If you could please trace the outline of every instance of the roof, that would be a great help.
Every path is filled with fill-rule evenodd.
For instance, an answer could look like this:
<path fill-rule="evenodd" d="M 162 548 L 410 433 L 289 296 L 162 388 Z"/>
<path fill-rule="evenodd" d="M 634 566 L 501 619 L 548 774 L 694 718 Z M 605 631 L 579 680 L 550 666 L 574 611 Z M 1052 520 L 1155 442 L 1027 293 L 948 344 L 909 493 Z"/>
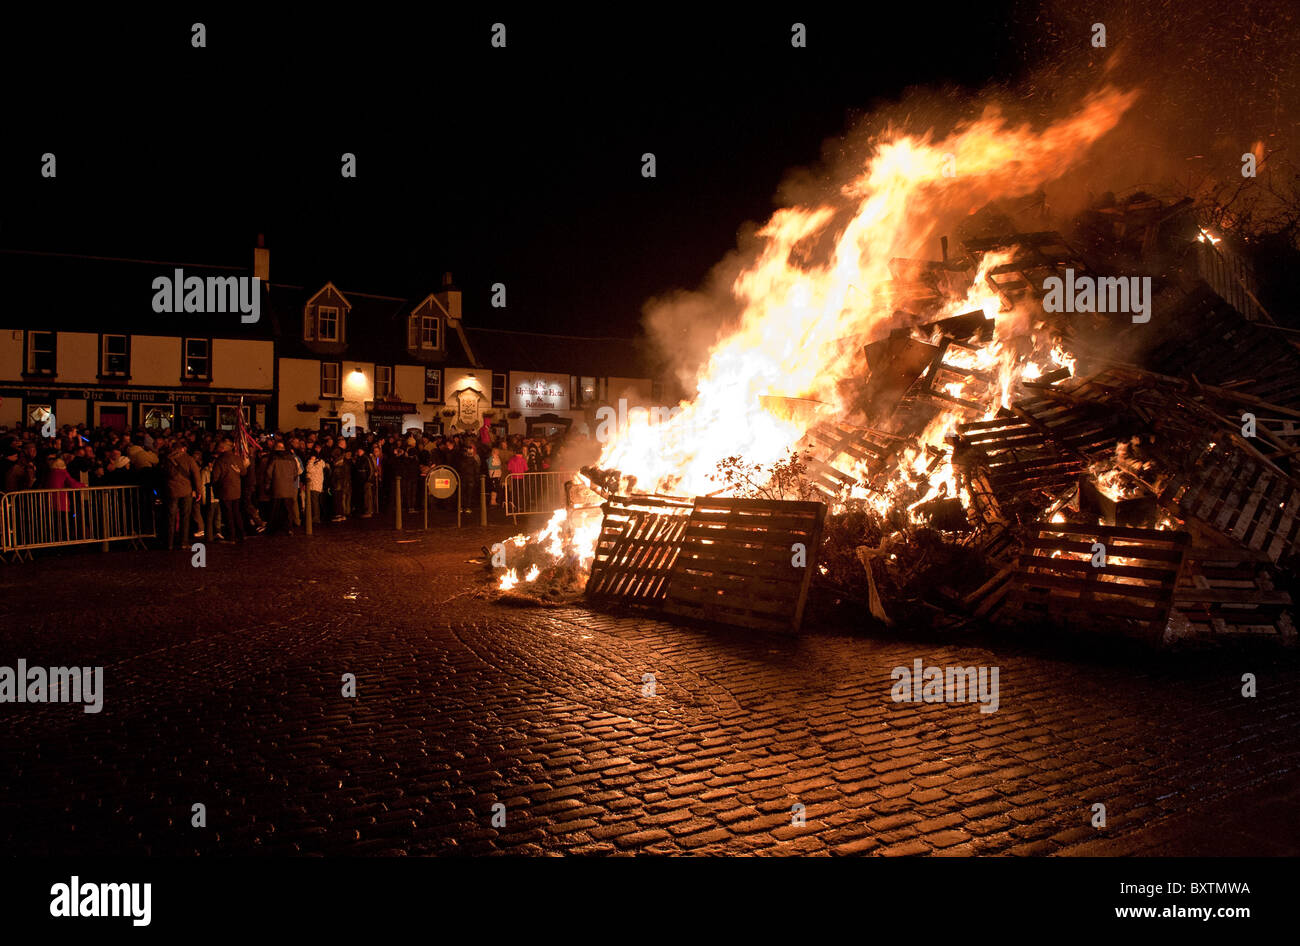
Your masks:
<path fill-rule="evenodd" d="M 70 332 L 126 331 L 136 334 L 185 335 L 237 338 L 269 339 L 273 331 L 265 286 L 261 287 L 260 319 L 255 323 L 242 323 L 239 313 L 154 312 L 154 280 L 162 275 L 174 280 L 176 269 L 181 269 L 185 278 L 252 276 L 249 268 L 10 250 L 0 250 L 0 328 L 42 328 Z"/>
<path fill-rule="evenodd" d="M 480 365 L 500 370 L 518 370 L 563 373 L 578 376 L 647 378 L 652 376 L 649 357 L 644 344 L 639 339 L 548 335 L 502 330 L 467 327 L 466 332 Z"/>
<path fill-rule="evenodd" d="M 308 300 L 326 285 L 302 286 L 273 283 L 262 286 L 261 317 L 257 323 L 242 323 L 238 313 L 154 313 L 154 279 L 183 270 L 183 276 L 213 277 L 251 276 L 250 268 L 0 249 L 0 278 L 5 286 L 0 298 L 0 329 L 37 327 L 60 331 L 97 333 L 108 331 L 276 340 L 279 357 L 350 360 L 382 364 L 416 364 L 406 349 L 408 315 L 430 295 L 427 291 L 399 297 L 334 286 L 350 303 L 346 346 L 336 355 L 323 354 L 320 345 L 308 345 L 302 338 L 303 309 Z M 647 346 L 639 339 L 564 336 L 472 327 L 460 321 L 473 353 L 472 359 L 454 328 L 444 332 L 445 355 L 437 364 L 601 377 L 653 377 Z"/>

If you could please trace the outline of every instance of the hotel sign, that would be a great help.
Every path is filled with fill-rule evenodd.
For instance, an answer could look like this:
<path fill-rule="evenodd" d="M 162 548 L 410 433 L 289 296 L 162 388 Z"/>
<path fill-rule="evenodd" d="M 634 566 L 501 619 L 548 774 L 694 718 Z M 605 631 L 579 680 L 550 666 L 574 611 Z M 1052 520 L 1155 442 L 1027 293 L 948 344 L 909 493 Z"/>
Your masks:
<path fill-rule="evenodd" d="M 542 412 L 568 410 L 570 406 L 569 387 L 570 379 L 568 375 L 528 372 L 510 372 L 510 407 L 517 410 Z"/>

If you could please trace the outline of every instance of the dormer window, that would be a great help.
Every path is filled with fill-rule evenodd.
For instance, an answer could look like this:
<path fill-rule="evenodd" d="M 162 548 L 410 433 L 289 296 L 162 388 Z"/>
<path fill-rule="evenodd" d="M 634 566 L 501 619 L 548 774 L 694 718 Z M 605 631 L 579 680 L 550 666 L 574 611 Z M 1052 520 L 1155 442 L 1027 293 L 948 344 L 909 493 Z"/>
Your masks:
<path fill-rule="evenodd" d="M 423 316 L 421 320 L 420 347 L 424 349 L 441 349 L 441 319 L 437 316 Z"/>
<path fill-rule="evenodd" d="M 338 342 L 338 333 L 339 311 L 336 306 L 317 306 L 317 323 L 318 329 L 317 336 L 321 341 Z"/>
<path fill-rule="evenodd" d="M 303 340 L 340 344 L 346 343 L 348 313 L 350 309 L 350 303 L 330 282 L 305 303 L 303 313 Z"/>

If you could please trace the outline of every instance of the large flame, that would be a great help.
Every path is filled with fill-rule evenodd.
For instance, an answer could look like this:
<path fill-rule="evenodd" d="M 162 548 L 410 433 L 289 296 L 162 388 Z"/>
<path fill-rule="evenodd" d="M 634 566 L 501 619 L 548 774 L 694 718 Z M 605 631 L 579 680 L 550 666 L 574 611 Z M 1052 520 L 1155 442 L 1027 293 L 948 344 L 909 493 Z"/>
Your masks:
<path fill-rule="evenodd" d="M 694 396 L 670 416 L 626 425 L 606 443 L 598 466 L 636 476 L 636 491 L 692 496 L 719 492 L 718 463 L 733 456 L 765 467 L 789 455 L 814 421 L 849 418 L 837 381 L 853 374 L 863 346 L 901 325 L 894 313 L 900 308 L 889 261 L 930 257 L 941 227 L 993 201 L 1027 194 L 1065 174 L 1094 142 L 1113 129 L 1136 95 L 1108 88 L 1089 96 L 1072 115 L 1042 130 L 1010 122 L 994 107 L 936 141 L 932 132 L 916 135 L 891 130 L 875 140 L 859 171 L 834 200 L 819 206 L 793 206 L 778 210 L 758 232 L 759 250 L 730 286 L 741 316 L 713 345 L 697 373 Z M 983 278 L 1007 256 L 985 253 L 964 298 L 949 301 L 939 318 L 980 309 L 995 323 L 993 339 L 980 350 L 953 351 L 948 363 L 994 376 L 994 383 L 948 382 L 944 393 L 982 406 L 980 415 L 956 409 L 940 415 L 901 459 L 902 476 L 928 477 L 932 488 L 921 499 L 957 494 L 950 459 L 938 470 L 930 469 L 926 446 L 938 446 L 959 422 L 990 416 L 1007 403 L 1018 380 L 1073 361 L 1051 339 L 1034 337 L 1028 313 L 1011 309 Z M 562 510 L 541 536 L 558 558 L 564 551 L 562 534 L 585 568 L 590 563 L 600 516 L 564 528 Z M 764 398 L 802 398 L 819 404 L 812 414 L 777 413 L 761 408 Z"/>

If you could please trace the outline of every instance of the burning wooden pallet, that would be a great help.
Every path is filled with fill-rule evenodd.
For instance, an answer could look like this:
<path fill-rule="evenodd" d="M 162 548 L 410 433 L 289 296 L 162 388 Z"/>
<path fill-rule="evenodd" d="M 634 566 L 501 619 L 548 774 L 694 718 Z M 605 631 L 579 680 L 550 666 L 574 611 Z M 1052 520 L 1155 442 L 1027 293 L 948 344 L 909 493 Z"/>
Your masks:
<path fill-rule="evenodd" d="M 1132 425 L 1110 404 L 1097 402 L 1098 393 L 1107 387 L 1104 379 L 1095 378 L 1068 381 L 1059 386 L 1026 384 L 1027 396 L 1016 401 L 1010 408 L 1010 413 L 1032 425 L 1066 453 L 1092 461 L 1113 454 L 1117 442 L 1128 439 L 1132 432 Z"/>
<path fill-rule="evenodd" d="M 1028 418 L 1005 417 L 959 425 L 957 429 L 955 463 L 964 471 L 971 496 L 989 508 L 980 514 L 984 521 L 1014 516 L 1014 507 L 1031 494 L 1054 496 L 1072 488 L 1086 469 L 1085 460 L 1062 451 L 1039 426 Z"/>
<path fill-rule="evenodd" d="M 1186 631 L 1211 636 L 1234 635 L 1279 635 L 1285 638 L 1294 637 L 1295 633 L 1288 610 L 1292 602 L 1290 594 L 1275 588 L 1267 555 L 1249 550 L 1198 548 L 1190 551 L 1174 595 L 1174 626 L 1185 625 Z"/>
<path fill-rule="evenodd" d="M 1157 642 L 1163 637 L 1191 538 L 1183 532 L 1101 526 L 1054 525 L 1040 528 L 1033 539 L 1027 541 L 1011 580 L 1003 615 L 1025 620 L 1037 620 L 1096 631 L 1118 627 Z"/>
<path fill-rule="evenodd" d="M 891 466 L 897 449 L 904 441 L 903 437 L 869 429 L 854 427 L 843 423 L 823 422 L 808 429 L 803 446 L 809 452 L 805 464 L 809 481 L 826 495 L 833 496 L 846 489 L 850 489 L 861 481 L 872 482 Z M 857 469 L 859 476 L 848 473 L 845 468 Z"/>
<path fill-rule="evenodd" d="M 1012 261 L 990 268 L 985 279 L 1009 308 L 1028 294 L 1040 302 L 1045 295 L 1044 282 L 1051 277 L 1063 277 L 1066 269 L 1071 268 L 1078 274 L 1088 273 L 1089 269 L 1074 249 L 1055 231 L 1014 233 L 992 238 L 966 240 L 962 244 L 969 253 L 981 255 L 990 252 L 1013 249 Z"/>
<path fill-rule="evenodd" d="M 681 550 L 671 567 L 663 605 L 665 612 L 744 627 L 771 629 L 799 629 L 819 547 L 826 508 L 823 503 L 774 501 L 750 499 L 714 499 L 703 497 L 695 499 L 681 544 Z"/>
<path fill-rule="evenodd" d="M 586 590 L 587 598 L 597 602 L 660 607 L 665 596 L 669 573 L 679 554 L 692 505 L 691 501 L 663 498 L 614 496 L 602 505 L 604 517 Z"/>

